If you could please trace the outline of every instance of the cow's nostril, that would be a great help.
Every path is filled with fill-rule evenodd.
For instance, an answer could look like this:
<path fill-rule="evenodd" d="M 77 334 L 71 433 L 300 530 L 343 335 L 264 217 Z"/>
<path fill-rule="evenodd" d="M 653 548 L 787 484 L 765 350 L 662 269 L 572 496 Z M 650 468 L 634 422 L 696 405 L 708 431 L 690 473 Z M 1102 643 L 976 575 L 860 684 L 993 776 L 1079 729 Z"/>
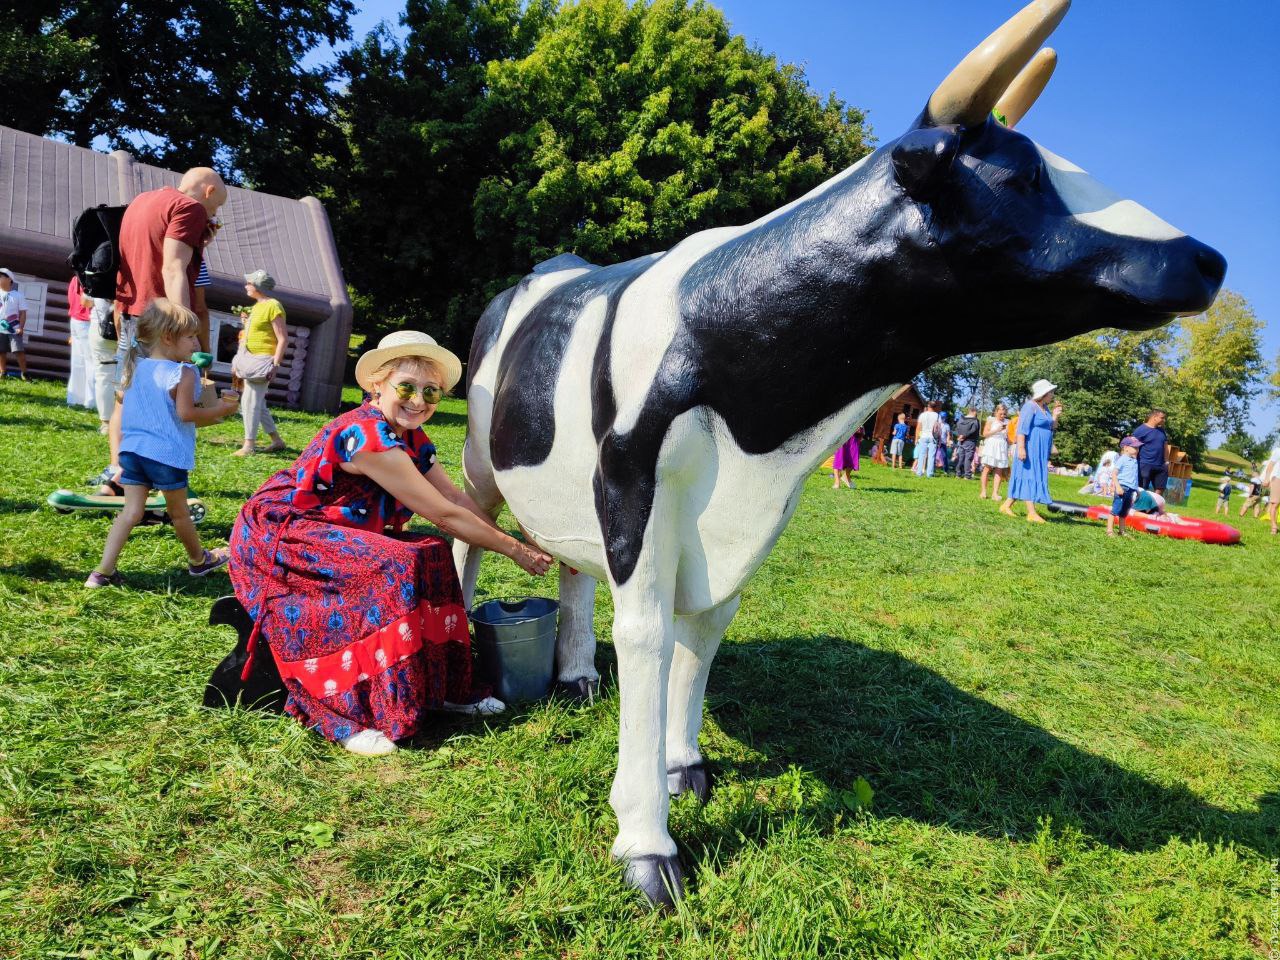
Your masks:
<path fill-rule="evenodd" d="M 1220 285 L 1225 277 L 1226 263 L 1225 258 L 1217 251 L 1210 247 L 1202 245 L 1196 255 L 1196 263 L 1204 279 L 1215 287 Z"/>

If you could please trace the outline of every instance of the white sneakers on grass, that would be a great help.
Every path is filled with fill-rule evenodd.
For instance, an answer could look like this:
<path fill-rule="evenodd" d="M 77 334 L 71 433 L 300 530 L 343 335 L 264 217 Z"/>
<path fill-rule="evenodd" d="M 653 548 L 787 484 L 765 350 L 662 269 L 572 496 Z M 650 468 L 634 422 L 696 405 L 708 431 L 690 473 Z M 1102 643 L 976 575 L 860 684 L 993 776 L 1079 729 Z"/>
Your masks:
<path fill-rule="evenodd" d="M 338 742 L 348 751 L 358 755 L 369 756 L 380 756 L 392 753 L 397 750 L 396 744 L 380 731 L 373 729 L 365 729 L 351 736 L 342 738 Z"/>
<path fill-rule="evenodd" d="M 339 739 L 338 743 L 348 751 L 358 755 L 369 756 L 382 756 L 397 751 L 397 745 L 379 730 L 369 728 L 347 737 Z M 504 712 L 507 706 L 501 701 L 492 697 L 488 697 L 471 704 L 457 704 L 445 701 L 440 708 L 444 711 L 474 716 L 491 716 Z"/>

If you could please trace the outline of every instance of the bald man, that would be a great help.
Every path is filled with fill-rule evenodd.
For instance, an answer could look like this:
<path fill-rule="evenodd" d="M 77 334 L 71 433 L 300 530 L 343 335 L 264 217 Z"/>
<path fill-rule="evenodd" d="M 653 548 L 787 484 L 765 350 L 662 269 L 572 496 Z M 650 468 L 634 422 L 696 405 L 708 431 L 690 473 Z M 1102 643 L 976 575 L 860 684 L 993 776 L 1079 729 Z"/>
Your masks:
<path fill-rule="evenodd" d="M 117 283 L 117 299 L 127 316 L 137 318 L 154 298 L 163 296 L 188 308 L 192 307 L 194 286 L 209 222 L 227 199 L 227 189 L 220 176 L 212 168 L 198 167 L 187 171 L 176 188 L 166 187 L 140 194 L 129 203 L 122 222 L 119 245 L 121 265 Z"/>

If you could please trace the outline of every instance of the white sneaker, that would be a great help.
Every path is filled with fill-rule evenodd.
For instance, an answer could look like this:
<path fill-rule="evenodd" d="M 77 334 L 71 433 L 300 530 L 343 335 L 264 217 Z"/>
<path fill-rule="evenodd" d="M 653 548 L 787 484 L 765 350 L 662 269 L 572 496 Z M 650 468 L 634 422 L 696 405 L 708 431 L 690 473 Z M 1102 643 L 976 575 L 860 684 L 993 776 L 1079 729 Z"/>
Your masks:
<path fill-rule="evenodd" d="M 506 705 L 501 701 L 493 697 L 487 697 L 477 702 L 470 704 L 457 704 L 446 701 L 442 704 L 442 709 L 446 711 L 476 716 L 489 716 L 499 714 L 505 711 Z"/>
<path fill-rule="evenodd" d="M 339 740 L 340 745 L 350 752 L 358 755 L 371 756 L 380 756 L 392 753 L 397 749 L 396 744 L 381 732 L 375 729 L 365 729 L 353 735 Z"/>

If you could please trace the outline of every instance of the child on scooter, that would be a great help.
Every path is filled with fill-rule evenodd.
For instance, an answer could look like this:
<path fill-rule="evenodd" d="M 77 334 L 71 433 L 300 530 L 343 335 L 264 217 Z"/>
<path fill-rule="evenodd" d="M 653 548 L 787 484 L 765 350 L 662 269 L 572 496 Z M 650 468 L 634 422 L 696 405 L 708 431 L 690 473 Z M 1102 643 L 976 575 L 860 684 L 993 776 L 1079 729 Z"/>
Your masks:
<path fill-rule="evenodd" d="M 149 489 L 161 490 L 174 530 L 189 556 L 188 574 L 201 577 L 229 562 L 226 547 L 211 551 L 203 548 L 187 507 L 189 471 L 194 468 L 195 428 L 217 423 L 236 411 L 239 403 L 233 391 L 224 391 L 220 402 L 210 407 L 199 407 L 200 375 L 189 362 L 193 352 L 199 349 L 197 316 L 189 310 L 164 298 L 157 298 L 139 318 L 135 341 L 128 346 L 121 377 L 125 394 L 119 461 L 122 471 L 119 482 L 125 489 L 125 503 L 108 536 L 101 563 L 85 582 L 86 589 L 125 585 L 115 565 L 133 528 L 142 521 Z M 139 357 L 140 347 L 146 347 L 147 357 Z"/>

